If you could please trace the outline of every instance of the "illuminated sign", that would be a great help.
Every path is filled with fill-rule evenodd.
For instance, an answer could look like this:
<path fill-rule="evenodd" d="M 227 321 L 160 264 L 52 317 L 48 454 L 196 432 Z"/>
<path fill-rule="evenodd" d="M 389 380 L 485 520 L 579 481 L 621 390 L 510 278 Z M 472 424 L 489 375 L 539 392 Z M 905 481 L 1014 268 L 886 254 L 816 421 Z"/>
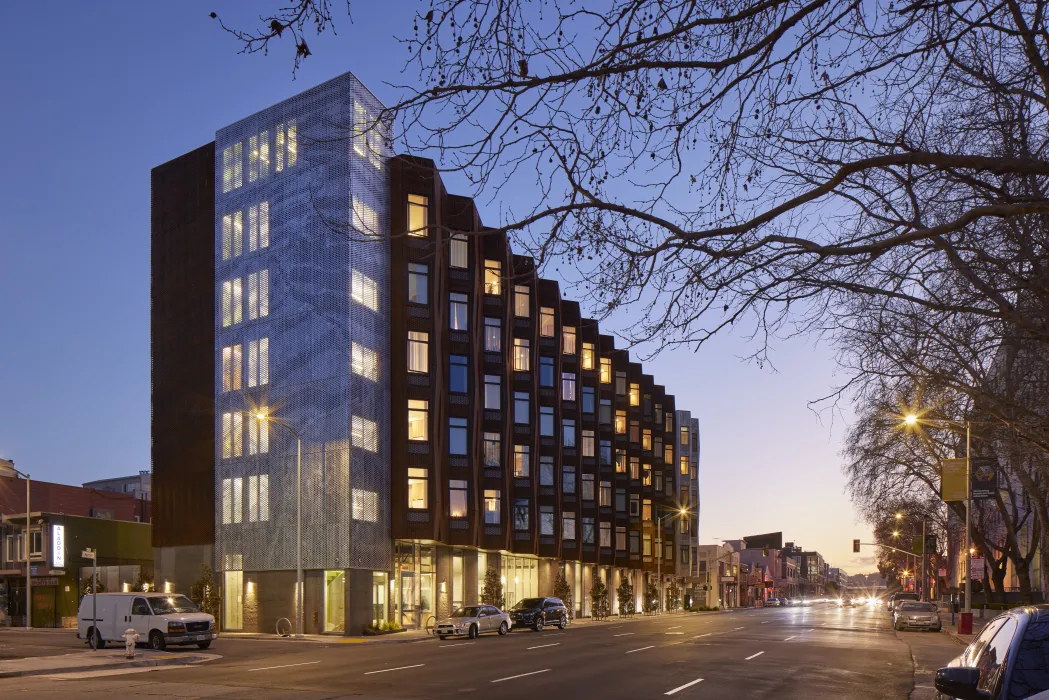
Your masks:
<path fill-rule="evenodd" d="M 56 568 L 61 568 L 65 566 L 65 552 L 64 529 L 64 525 L 52 525 L 52 566 Z"/>

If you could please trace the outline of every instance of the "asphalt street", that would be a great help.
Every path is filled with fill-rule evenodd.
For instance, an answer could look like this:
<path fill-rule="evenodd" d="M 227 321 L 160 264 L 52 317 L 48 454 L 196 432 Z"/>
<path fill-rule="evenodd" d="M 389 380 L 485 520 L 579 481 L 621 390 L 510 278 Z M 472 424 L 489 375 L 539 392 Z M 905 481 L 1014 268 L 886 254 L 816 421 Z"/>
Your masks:
<path fill-rule="evenodd" d="M 107 673 L 0 680 L 0 697 L 67 698 L 157 697 L 288 698 L 450 698 L 465 695 L 504 698 L 705 698 L 905 699 L 914 691 L 914 661 L 909 643 L 893 631 L 885 608 L 843 608 L 820 606 L 744 611 L 720 614 L 692 614 L 572 625 L 566 630 L 516 631 L 504 637 L 489 634 L 475 640 L 423 640 L 409 644 L 323 643 L 221 639 L 208 651 L 224 658 L 204 664 L 115 675 Z M 948 659 L 962 648 L 942 634 L 900 633 L 928 637 L 938 654 Z"/>

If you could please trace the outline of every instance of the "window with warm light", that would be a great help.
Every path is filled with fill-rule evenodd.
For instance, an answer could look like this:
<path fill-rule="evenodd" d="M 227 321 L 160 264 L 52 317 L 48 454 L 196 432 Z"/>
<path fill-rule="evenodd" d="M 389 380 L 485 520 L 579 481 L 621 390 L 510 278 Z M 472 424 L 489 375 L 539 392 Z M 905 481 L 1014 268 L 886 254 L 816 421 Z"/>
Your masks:
<path fill-rule="evenodd" d="M 424 400 L 418 400 L 408 399 L 408 439 L 414 441 L 428 441 L 428 401 Z"/>
<path fill-rule="evenodd" d="M 409 194 L 407 203 L 408 231 L 408 235 L 415 237 L 427 237 L 429 221 L 428 212 L 428 197 L 421 195 Z"/>
<path fill-rule="evenodd" d="M 466 331 L 468 322 L 468 304 L 467 295 L 460 293 L 449 293 L 449 326 L 451 330 Z"/>
<path fill-rule="evenodd" d="M 501 492 L 497 489 L 486 489 L 484 492 L 484 521 L 486 525 L 500 525 L 501 501 Z"/>
<path fill-rule="evenodd" d="M 640 406 L 640 394 L 639 385 L 636 383 L 631 383 L 629 389 L 629 402 L 631 406 Z"/>
<path fill-rule="evenodd" d="M 375 281 L 358 270 L 354 269 L 351 274 L 351 297 L 353 301 L 362 305 L 373 311 L 378 311 L 378 303 L 377 284 Z"/>
<path fill-rule="evenodd" d="M 379 224 L 379 212 L 363 197 L 359 195 L 352 196 L 351 212 L 352 216 L 351 221 L 351 225 L 357 232 L 366 237 L 376 237 L 382 233 Z"/>
<path fill-rule="evenodd" d="M 593 343 L 582 342 L 581 367 L 584 370 L 594 370 L 594 356 L 595 352 Z"/>
<path fill-rule="evenodd" d="M 377 425 L 374 421 L 355 415 L 351 417 L 351 446 L 371 452 L 377 452 L 378 446 L 378 432 Z"/>
<path fill-rule="evenodd" d="M 680 444 L 686 447 L 689 443 L 689 432 L 687 426 L 681 426 L 680 429 Z"/>
<path fill-rule="evenodd" d="M 553 308 L 549 307 L 540 307 L 540 313 L 539 334 L 543 337 L 553 337 L 555 334 L 555 313 Z"/>
<path fill-rule="evenodd" d="M 651 429 L 645 428 L 642 432 L 642 449 L 645 451 L 652 451 L 652 434 Z"/>
<path fill-rule="evenodd" d="M 514 447 L 514 478 L 528 478 L 530 469 L 530 446 L 517 444 Z"/>
<path fill-rule="evenodd" d="M 514 392 L 514 423 L 520 425 L 527 425 L 530 421 L 529 413 L 530 407 L 530 400 L 527 392 Z"/>
<path fill-rule="evenodd" d="M 228 327 L 242 322 L 243 318 L 243 287 L 241 278 L 236 278 L 222 283 L 222 323 L 223 327 Z"/>
<path fill-rule="evenodd" d="M 449 516 L 452 518 L 463 518 L 467 517 L 467 497 L 468 489 L 466 480 L 449 480 Z"/>
<path fill-rule="evenodd" d="M 497 432 L 485 432 L 483 435 L 483 443 L 484 465 L 487 467 L 501 467 L 501 435 Z"/>
<path fill-rule="evenodd" d="M 485 331 L 484 340 L 484 348 L 486 352 L 501 352 L 501 319 L 492 317 L 484 317 L 484 324 Z"/>
<path fill-rule="evenodd" d="M 248 476 L 248 522 L 266 522 L 270 519 L 269 496 L 269 475 Z"/>
<path fill-rule="evenodd" d="M 673 453 L 673 449 L 672 445 L 668 444 L 664 447 L 664 461 L 668 466 L 672 466 L 674 460 Z"/>
<path fill-rule="evenodd" d="M 631 456 L 629 459 L 630 475 L 631 480 L 638 480 L 640 477 L 640 462 L 638 457 Z"/>
<path fill-rule="evenodd" d="M 652 539 L 651 535 L 647 533 L 643 535 L 643 543 L 642 552 L 643 556 L 648 557 L 652 555 Z"/>
<path fill-rule="evenodd" d="M 451 268 L 468 269 L 468 241 L 466 235 L 462 233 L 451 233 L 449 240 L 449 264 Z"/>
<path fill-rule="evenodd" d="M 514 287 L 514 300 L 515 316 L 527 318 L 530 314 L 529 295 L 529 290 L 527 286 L 523 285 L 518 285 Z"/>
<path fill-rule="evenodd" d="M 564 401 L 576 401 L 576 377 L 575 373 L 566 372 L 562 374 L 562 397 Z"/>
<path fill-rule="evenodd" d="M 530 340 L 522 338 L 514 338 L 513 342 L 514 348 L 514 367 L 515 371 L 526 372 L 530 370 Z"/>
<path fill-rule="evenodd" d="M 242 255 L 243 249 L 243 214 L 240 210 L 223 216 L 222 223 L 222 259 L 227 260 Z"/>
<path fill-rule="evenodd" d="M 268 384 L 270 379 L 269 344 L 269 338 L 262 338 L 248 342 L 248 387 L 264 386 Z"/>
<path fill-rule="evenodd" d="M 226 193 L 243 186 L 243 142 L 238 142 L 227 147 L 223 151 L 223 192 Z"/>
<path fill-rule="evenodd" d="M 626 451 L 622 449 L 615 449 L 615 471 L 618 473 L 626 473 L 627 469 L 627 458 Z"/>
<path fill-rule="evenodd" d="M 276 160 L 274 169 L 278 174 L 286 168 L 293 167 L 297 162 L 298 149 L 297 138 L 297 125 L 295 120 L 289 120 L 286 125 L 284 123 L 278 124 L 275 130 L 275 152 Z"/>
<path fill-rule="evenodd" d="M 418 304 L 428 304 L 428 265 L 419 263 L 408 263 L 408 302 Z"/>
<path fill-rule="evenodd" d="M 269 421 L 264 418 L 260 420 L 254 413 L 248 415 L 248 455 L 266 454 L 269 450 Z"/>
<path fill-rule="evenodd" d="M 612 507 L 612 491 L 611 482 L 607 481 L 600 481 L 599 498 L 599 506 L 604 507 Z"/>
<path fill-rule="evenodd" d="M 576 342 L 577 338 L 576 333 L 576 327 L 566 326 L 562 328 L 562 350 L 565 355 L 576 355 Z"/>
<path fill-rule="evenodd" d="M 243 414 L 239 411 L 223 412 L 222 419 L 223 458 L 234 458 L 243 456 L 243 435 L 244 429 Z"/>
<path fill-rule="evenodd" d="M 222 349 L 222 392 L 239 391 L 241 387 L 242 355 L 242 346 L 239 344 L 231 346 L 227 346 Z"/>
<path fill-rule="evenodd" d="M 424 509 L 428 508 L 428 470 L 424 468 L 408 468 L 408 507 L 411 509 Z"/>
<path fill-rule="evenodd" d="M 378 353 L 371 349 L 356 342 L 351 342 L 351 371 L 356 375 L 372 381 L 378 381 L 379 376 L 378 363 Z"/>
<path fill-rule="evenodd" d="M 484 262 L 484 290 L 485 294 L 498 296 L 501 292 L 501 265 L 500 261 L 487 259 Z"/>
<path fill-rule="evenodd" d="M 266 200 L 257 205 L 254 205 L 249 208 L 249 227 L 248 244 L 249 252 L 255 252 L 269 247 L 270 236 L 269 217 L 269 204 Z"/>
<path fill-rule="evenodd" d="M 428 351 L 429 347 L 428 338 L 428 333 L 420 331 L 408 331 L 408 371 L 412 373 L 423 374 L 428 373 Z"/>
<path fill-rule="evenodd" d="M 356 488 L 351 489 L 351 517 L 354 521 L 369 522 L 378 522 L 380 513 L 379 500 L 379 495 L 377 492 Z"/>
<path fill-rule="evenodd" d="M 686 476 L 689 474 L 689 461 L 687 456 L 683 455 L 680 459 L 680 474 Z"/>
<path fill-rule="evenodd" d="M 602 384 L 610 384 L 612 381 L 612 366 L 610 358 L 600 358 L 600 370 L 599 379 Z"/>
<path fill-rule="evenodd" d="M 583 429 L 582 432 L 581 449 L 583 457 L 595 457 L 595 432 L 592 430 Z"/>
<path fill-rule="evenodd" d="M 652 486 L 652 468 L 650 464 L 642 464 L 642 485 L 647 486 Z"/>
<path fill-rule="evenodd" d="M 626 411 L 622 409 L 617 409 L 615 412 L 615 432 L 618 434 L 627 434 L 627 424 Z"/>

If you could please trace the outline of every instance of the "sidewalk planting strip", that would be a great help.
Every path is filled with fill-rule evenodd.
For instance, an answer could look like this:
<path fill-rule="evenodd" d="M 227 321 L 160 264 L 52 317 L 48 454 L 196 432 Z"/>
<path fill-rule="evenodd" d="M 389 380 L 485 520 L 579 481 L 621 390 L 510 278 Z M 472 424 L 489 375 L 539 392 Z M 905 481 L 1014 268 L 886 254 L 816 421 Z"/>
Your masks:
<path fill-rule="evenodd" d="M 624 653 L 628 654 L 649 649 L 654 648 L 654 645 L 649 645 L 651 646 L 648 646 L 632 650 L 626 652 Z"/>
<path fill-rule="evenodd" d="M 549 672 L 552 669 L 545 669 L 541 670 L 525 673 L 503 678 L 497 679 L 490 681 L 490 683 L 496 683 L 528 676 Z"/>
<path fill-rule="evenodd" d="M 666 696 L 672 695 L 682 690 L 686 689 L 703 681 L 704 679 L 700 678 L 680 686 L 665 693 Z"/>
<path fill-rule="evenodd" d="M 389 672 L 414 668 L 421 667 L 426 664 L 416 664 L 414 665 L 404 666 L 367 672 L 363 675 L 370 675 Z"/>
<path fill-rule="evenodd" d="M 765 653 L 763 652 L 765 651 L 759 651 L 759 652 L 748 657 L 747 656 L 745 660 L 750 660 L 755 658 Z"/>
<path fill-rule="evenodd" d="M 248 669 L 249 672 L 278 669 L 283 668 L 317 664 L 322 663 L 319 661 L 314 661 L 310 662 L 306 662 L 282 665 L 267 667 Z"/>

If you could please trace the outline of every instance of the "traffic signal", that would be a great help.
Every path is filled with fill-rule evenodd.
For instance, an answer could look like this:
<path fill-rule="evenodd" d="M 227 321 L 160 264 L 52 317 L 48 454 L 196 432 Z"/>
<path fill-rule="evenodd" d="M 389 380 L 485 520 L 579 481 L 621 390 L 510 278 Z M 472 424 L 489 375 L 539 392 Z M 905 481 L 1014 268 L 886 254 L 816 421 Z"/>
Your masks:
<path fill-rule="evenodd" d="M 937 540 L 936 535 L 926 535 L 925 542 L 926 552 L 937 552 Z"/>
<path fill-rule="evenodd" d="M 853 552 L 855 553 L 859 553 L 860 551 L 860 545 L 861 543 L 859 539 L 854 539 L 853 542 Z"/>

